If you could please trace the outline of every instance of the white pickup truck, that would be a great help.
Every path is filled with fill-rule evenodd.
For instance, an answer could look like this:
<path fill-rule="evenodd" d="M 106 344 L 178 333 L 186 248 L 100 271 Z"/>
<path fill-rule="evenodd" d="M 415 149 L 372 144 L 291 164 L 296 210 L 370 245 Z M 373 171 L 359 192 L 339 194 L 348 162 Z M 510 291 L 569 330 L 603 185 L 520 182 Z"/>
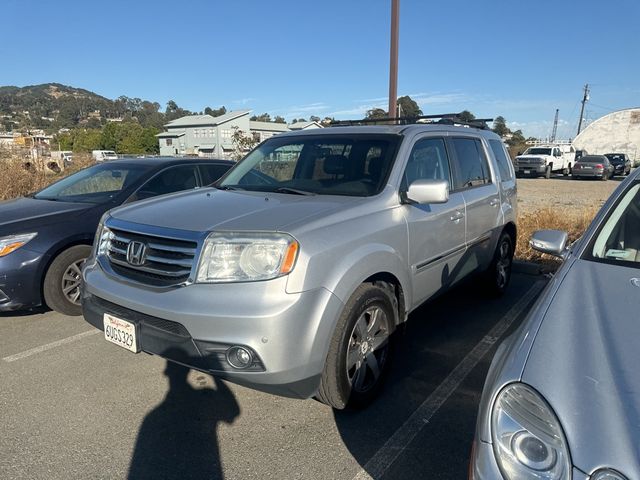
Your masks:
<path fill-rule="evenodd" d="M 518 155 L 514 161 L 514 165 L 517 176 L 534 176 L 536 177 L 543 176 L 549 179 L 552 173 L 561 173 L 567 177 L 571 173 L 572 165 L 575 160 L 575 151 L 572 146 L 546 145 L 529 147 L 522 155 Z"/>

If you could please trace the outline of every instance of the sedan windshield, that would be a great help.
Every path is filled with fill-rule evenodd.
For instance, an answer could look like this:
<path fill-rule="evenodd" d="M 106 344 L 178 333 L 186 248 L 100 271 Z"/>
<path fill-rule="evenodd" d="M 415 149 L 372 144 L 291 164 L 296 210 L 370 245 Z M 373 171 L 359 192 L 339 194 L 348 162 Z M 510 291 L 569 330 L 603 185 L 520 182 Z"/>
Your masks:
<path fill-rule="evenodd" d="M 35 199 L 88 203 L 100 203 L 110 200 L 134 183 L 148 168 L 141 165 L 130 165 L 122 166 L 114 163 L 93 166 L 80 171 L 53 184 L 34 195 Z"/>
<path fill-rule="evenodd" d="M 295 136 L 269 139 L 254 150 L 231 171 L 217 187 L 224 189 L 237 189 L 303 195 L 332 195 L 365 196 L 375 195 L 381 191 L 386 181 L 395 157 L 396 148 L 401 138 L 399 135 L 383 134 L 367 135 L 338 135 Z"/>
<path fill-rule="evenodd" d="M 587 250 L 586 259 L 609 263 L 623 264 L 629 266 L 640 267 L 640 182 L 635 182 L 620 199 L 598 231 Z"/>

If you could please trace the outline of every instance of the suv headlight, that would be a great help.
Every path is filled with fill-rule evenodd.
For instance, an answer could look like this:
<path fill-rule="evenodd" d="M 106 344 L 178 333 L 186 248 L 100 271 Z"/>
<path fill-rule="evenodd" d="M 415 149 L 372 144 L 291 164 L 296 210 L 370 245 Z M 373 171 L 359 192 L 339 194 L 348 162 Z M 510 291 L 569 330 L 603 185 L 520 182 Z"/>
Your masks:
<path fill-rule="evenodd" d="M 545 400 L 533 388 L 521 383 L 514 383 L 505 387 L 498 396 L 493 407 L 492 416 L 492 436 L 494 453 L 503 476 L 508 480 L 567 480 L 571 478 L 571 465 L 567 443 L 558 419 Z"/>
<path fill-rule="evenodd" d="M 38 233 L 28 233 L 22 234 L 12 235 L 0 238 L 0 258 L 7 255 L 23 246 L 35 237 Z"/>
<path fill-rule="evenodd" d="M 196 279 L 197 282 L 207 283 L 222 282 L 237 282 L 267 280 L 288 274 L 293 270 L 299 248 L 298 242 L 289 235 L 278 233 L 215 232 L 209 235 L 205 241 L 200 257 Z"/>

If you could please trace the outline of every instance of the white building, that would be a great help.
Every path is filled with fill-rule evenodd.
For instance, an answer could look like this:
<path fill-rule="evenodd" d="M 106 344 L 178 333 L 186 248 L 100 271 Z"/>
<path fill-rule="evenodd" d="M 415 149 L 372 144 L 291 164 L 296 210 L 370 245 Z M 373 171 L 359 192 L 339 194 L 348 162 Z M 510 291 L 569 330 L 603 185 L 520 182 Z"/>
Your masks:
<path fill-rule="evenodd" d="M 160 154 L 164 156 L 189 155 L 210 156 L 220 158 L 230 157 L 235 148 L 232 141 L 232 137 L 236 128 L 248 135 L 252 135 L 255 141 L 261 141 L 272 136 L 289 130 L 286 124 L 267 122 L 258 122 L 249 120 L 250 109 L 228 112 L 220 116 L 214 117 L 210 115 L 194 115 L 182 117 L 165 124 L 167 131 L 156 135 L 159 142 Z"/>
<path fill-rule="evenodd" d="M 626 153 L 632 161 L 640 162 L 640 108 L 631 108 L 610 113 L 596 120 L 590 124 L 574 139 L 573 144 L 576 149 L 584 149 L 591 154 L 620 153 Z"/>

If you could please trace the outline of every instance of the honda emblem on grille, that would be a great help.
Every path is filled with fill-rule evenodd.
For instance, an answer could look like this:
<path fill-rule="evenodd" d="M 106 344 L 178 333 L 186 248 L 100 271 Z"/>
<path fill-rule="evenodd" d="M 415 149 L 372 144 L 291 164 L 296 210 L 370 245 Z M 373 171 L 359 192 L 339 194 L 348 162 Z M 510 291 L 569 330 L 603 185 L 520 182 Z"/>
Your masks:
<path fill-rule="evenodd" d="M 146 246 L 144 243 L 137 241 L 131 241 L 127 247 L 126 255 L 126 259 L 129 264 L 133 266 L 138 266 L 142 265 L 145 261 L 146 257 Z"/>

